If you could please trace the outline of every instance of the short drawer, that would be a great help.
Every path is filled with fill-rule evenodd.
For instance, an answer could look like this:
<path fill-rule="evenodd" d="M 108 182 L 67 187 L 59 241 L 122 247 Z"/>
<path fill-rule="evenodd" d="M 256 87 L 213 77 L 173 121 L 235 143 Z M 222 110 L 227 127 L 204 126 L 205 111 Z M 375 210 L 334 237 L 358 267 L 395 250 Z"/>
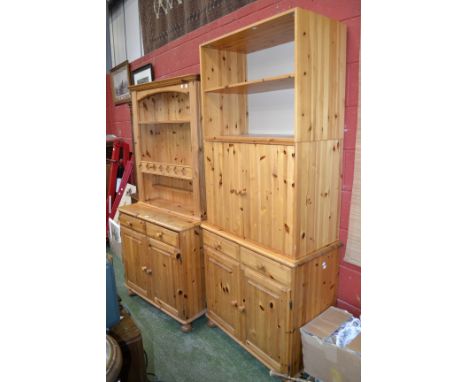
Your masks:
<path fill-rule="evenodd" d="M 240 257 L 241 263 L 256 271 L 265 276 L 271 279 L 284 284 L 289 285 L 291 281 L 291 269 L 284 265 L 278 263 L 241 246 L 240 253 Z"/>
<path fill-rule="evenodd" d="M 203 240 L 204 244 L 227 255 L 238 259 L 239 249 L 239 245 L 235 243 L 205 230 L 203 230 Z"/>
<path fill-rule="evenodd" d="M 120 224 L 123 226 L 131 229 L 141 233 L 146 233 L 145 224 L 146 223 L 142 220 L 122 213 L 120 215 Z"/>
<path fill-rule="evenodd" d="M 158 225 L 147 222 L 146 229 L 147 236 L 155 240 L 157 240 L 174 247 L 179 247 L 179 233 L 175 232 Z"/>

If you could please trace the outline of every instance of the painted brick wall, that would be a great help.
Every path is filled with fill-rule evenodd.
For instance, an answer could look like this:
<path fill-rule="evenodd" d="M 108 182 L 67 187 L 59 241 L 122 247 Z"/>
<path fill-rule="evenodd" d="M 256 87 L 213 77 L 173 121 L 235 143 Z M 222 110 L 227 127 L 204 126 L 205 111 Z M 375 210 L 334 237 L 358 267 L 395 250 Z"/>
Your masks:
<path fill-rule="evenodd" d="M 343 165 L 342 206 L 340 229 L 340 238 L 344 244 L 347 240 L 350 204 L 354 170 L 354 157 L 356 138 L 359 78 L 360 42 L 360 0 L 259 0 L 185 35 L 146 55 L 134 61 L 130 65 L 132 70 L 151 62 L 157 79 L 168 78 L 186 74 L 199 73 L 199 45 L 204 42 L 284 11 L 294 7 L 299 7 L 313 11 L 340 21 L 347 25 L 347 56 L 345 126 Z M 340 278 L 338 296 L 338 306 L 346 309 L 356 315 L 360 315 L 361 303 L 360 299 L 361 293 L 361 268 L 343 261 L 345 247 L 341 249 Z M 122 105 L 114 106 L 110 97 L 109 87 L 110 83 L 107 77 L 108 112 L 106 133 L 114 134 L 131 143 L 132 137 L 129 105 Z"/>

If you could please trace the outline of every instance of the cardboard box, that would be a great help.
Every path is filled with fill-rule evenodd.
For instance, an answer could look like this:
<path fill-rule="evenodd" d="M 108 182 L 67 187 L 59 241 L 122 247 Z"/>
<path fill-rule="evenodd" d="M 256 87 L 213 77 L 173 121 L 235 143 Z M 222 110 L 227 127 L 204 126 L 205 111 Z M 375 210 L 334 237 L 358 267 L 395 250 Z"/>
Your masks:
<path fill-rule="evenodd" d="M 323 342 L 323 339 L 329 336 L 339 328 L 344 322 L 349 320 L 352 316 L 349 312 L 335 307 L 330 307 L 327 310 L 305 325 L 300 329 L 301 333 L 303 354 L 304 371 L 310 375 L 324 382 L 359 382 L 361 379 L 361 351 L 360 347 L 361 333 L 345 347 L 341 348 L 333 344 Z"/>

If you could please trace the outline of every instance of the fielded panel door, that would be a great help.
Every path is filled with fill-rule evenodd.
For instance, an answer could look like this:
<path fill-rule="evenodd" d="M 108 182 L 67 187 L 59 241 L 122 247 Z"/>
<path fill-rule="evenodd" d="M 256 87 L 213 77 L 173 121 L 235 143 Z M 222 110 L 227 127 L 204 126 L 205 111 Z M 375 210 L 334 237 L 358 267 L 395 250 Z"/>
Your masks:
<path fill-rule="evenodd" d="M 122 251 L 125 268 L 126 281 L 127 286 L 148 298 L 148 290 L 149 282 L 148 275 L 145 271 L 147 266 L 146 255 L 146 240 L 145 236 L 134 231 L 121 227 Z"/>

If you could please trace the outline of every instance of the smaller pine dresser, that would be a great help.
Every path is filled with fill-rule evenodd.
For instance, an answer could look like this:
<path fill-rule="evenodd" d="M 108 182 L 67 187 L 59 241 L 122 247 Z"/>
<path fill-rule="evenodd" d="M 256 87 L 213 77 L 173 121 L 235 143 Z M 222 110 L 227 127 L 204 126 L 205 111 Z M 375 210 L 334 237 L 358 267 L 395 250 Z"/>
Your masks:
<path fill-rule="evenodd" d="M 200 127 L 199 86 L 199 76 L 185 76 L 131 87 L 134 148 L 138 193 L 138 203 L 120 207 L 121 236 L 126 285 L 130 294 L 138 295 L 182 324 L 181 329 L 186 332 L 191 331 L 191 322 L 205 313 L 206 309 L 203 253 L 200 224 L 202 219 L 206 216 Z"/>

